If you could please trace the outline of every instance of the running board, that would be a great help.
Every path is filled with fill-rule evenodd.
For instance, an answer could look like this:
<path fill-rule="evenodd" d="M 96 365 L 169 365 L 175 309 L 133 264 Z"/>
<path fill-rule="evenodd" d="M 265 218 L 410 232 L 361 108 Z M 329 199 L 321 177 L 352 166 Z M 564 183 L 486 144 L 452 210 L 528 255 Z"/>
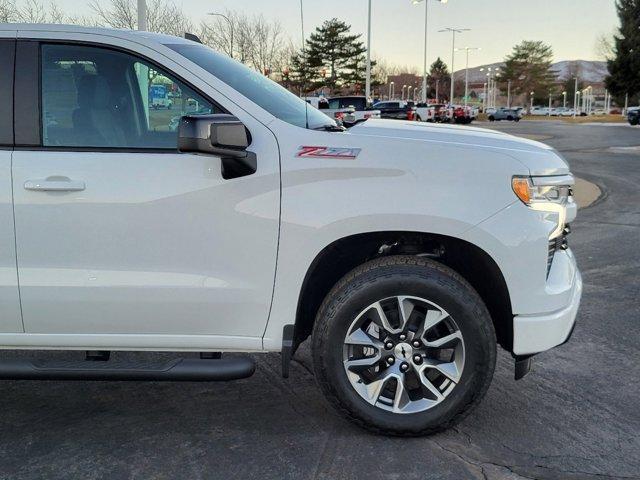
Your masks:
<path fill-rule="evenodd" d="M 249 357 L 235 357 L 209 360 L 195 359 L 176 359 L 158 362 L 110 361 L 99 362 L 87 361 L 45 361 L 21 359 L 0 361 L 0 380 L 82 380 L 115 381 L 224 381 L 241 379 L 249 377 L 255 372 L 255 362 Z"/>

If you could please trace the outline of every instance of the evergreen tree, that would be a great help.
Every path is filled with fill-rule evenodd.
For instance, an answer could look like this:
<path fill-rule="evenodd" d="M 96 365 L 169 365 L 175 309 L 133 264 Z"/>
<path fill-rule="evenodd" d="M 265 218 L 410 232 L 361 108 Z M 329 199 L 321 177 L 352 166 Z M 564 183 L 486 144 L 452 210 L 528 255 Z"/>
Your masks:
<path fill-rule="evenodd" d="M 524 41 L 514 47 L 512 53 L 505 58 L 505 66 L 501 73 L 501 84 L 505 90 L 510 79 L 512 83 L 512 95 L 524 95 L 529 96 L 530 92 L 534 92 L 534 97 L 537 102 L 548 98 L 551 91 L 555 90 L 555 75 L 551 69 L 553 58 L 552 48 L 541 41 Z"/>
<path fill-rule="evenodd" d="M 438 95 L 440 99 L 448 98 L 450 87 L 451 76 L 447 66 L 439 56 L 434 63 L 430 67 L 428 78 L 428 90 L 427 94 L 428 98 L 435 98 L 436 94 L 436 84 L 438 84 Z"/>
<path fill-rule="evenodd" d="M 620 22 L 620 26 L 614 41 L 614 58 L 608 61 L 609 75 L 606 79 L 606 85 L 620 106 L 624 103 L 625 94 L 629 94 L 631 104 L 637 103 L 640 99 L 640 0 L 618 0 L 616 5 Z"/>
<path fill-rule="evenodd" d="M 310 90 L 325 86 L 333 90 L 340 87 L 364 82 L 366 60 L 365 58 L 366 48 L 360 39 L 362 35 L 350 34 L 351 26 L 335 18 L 325 22 L 314 31 L 306 42 L 306 62 L 297 62 L 296 76 L 302 78 L 308 78 Z"/>

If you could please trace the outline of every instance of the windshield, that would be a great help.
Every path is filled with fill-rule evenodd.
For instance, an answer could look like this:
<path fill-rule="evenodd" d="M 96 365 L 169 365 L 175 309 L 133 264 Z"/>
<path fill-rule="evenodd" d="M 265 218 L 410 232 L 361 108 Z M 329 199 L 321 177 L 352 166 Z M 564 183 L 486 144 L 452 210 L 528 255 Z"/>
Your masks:
<path fill-rule="evenodd" d="M 267 77 L 245 66 L 238 62 L 203 45 L 197 44 L 172 44 L 167 46 L 204 69 L 241 94 L 279 119 L 296 126 L 313 129 L 336 125 L 333 120 Z"/>

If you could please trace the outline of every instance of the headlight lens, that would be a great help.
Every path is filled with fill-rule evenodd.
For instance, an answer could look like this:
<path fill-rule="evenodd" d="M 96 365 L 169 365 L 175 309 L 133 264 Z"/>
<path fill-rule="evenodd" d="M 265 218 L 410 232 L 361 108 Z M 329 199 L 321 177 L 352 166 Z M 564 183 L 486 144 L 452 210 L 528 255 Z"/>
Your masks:
<path fill-rule="evenodd" d="M 517 197 L 526 205 L 534 210 L 553 214 L 556 225 L 554 229 L 550 234 L 549 238 L 552 239 L 562 234 L 567 218 L 567 205 L 573 201 L 573 197 L 572 187 L 574 184 L 574 178 L 570 175 L 564 175 L 560 176 L 551 176 L 525 177 L 517 176 L 512 178 L 512 188 Z"/>
<path fill-rule="evenodd" d="M 524 203 L 529 206 L 538 203 L 545 203 L 566 204 L 571 196 L 571 185 L 573 185 L 573 178 L 569 176 L 561 177 L 514 177 L 512 180 L 512 188 L 517 197 Z"/>

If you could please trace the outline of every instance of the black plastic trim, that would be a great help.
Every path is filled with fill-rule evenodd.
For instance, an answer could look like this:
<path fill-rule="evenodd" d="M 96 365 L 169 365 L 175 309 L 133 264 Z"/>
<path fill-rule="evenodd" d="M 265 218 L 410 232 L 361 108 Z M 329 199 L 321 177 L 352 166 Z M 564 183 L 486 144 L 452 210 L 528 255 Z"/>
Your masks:
<path fill-rule="evenodd" d="M 24 359 L 4 360 L 0 361 L 0 379 L 9 380 L 85 380 L 108 381 L 225 381 L 246 378 L 252 375 L 255 371 L 255 363 L 250 357 L 235 357 L 216 360 L 184 359 L 176 359 L 159 363 L 122 362 L 106 361 L 99 362 L 85 361 L 54 361 L 46 362 Z"/>
<path fill-rule="evenodd" d="M 293 356 L 294 352 L 295 324 L 288 324 L 283 327 L 283 335 L 281 355 L 282 365 L 282 374 L 283 378 L 289 378 L 290 362 Z"/>
<path fill-rule="evenodd" d="M 2 94 L 2 99 L 7 101 L 0 102 L 0 145 L 7 146 L 12 146 L 14 142 L 14 83 L 16 40 L 0 39 L 0 65 L 4 66 L 0 70 L 0 87 L 6 94 Z"/>
<path fill-rule="evenodd" d="M 535 355 L 524 355 L 522 356 L 514 356 L 515 363 L 514 367 L 514 379 L 517 381 L 523 378 L 530 372 L 532 364 L 532 359 Z"/>

